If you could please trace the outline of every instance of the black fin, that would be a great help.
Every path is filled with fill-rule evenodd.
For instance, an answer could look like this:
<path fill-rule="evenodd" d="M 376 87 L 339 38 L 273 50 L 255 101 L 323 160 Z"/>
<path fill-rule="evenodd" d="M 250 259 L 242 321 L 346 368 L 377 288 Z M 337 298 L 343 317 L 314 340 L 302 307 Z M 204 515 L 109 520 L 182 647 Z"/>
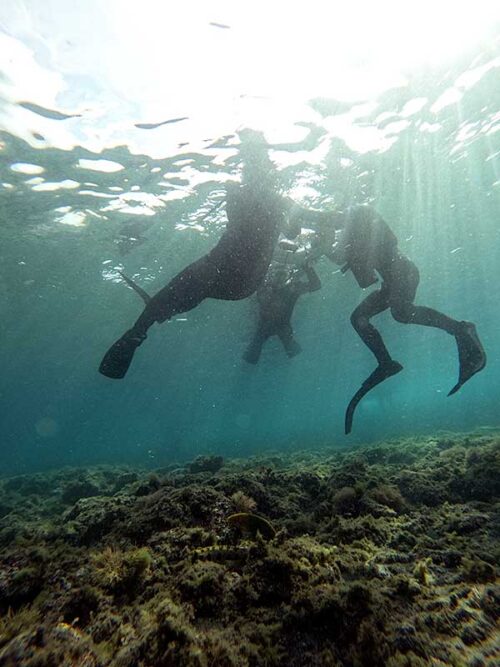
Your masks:
<path fill-rule="evenodd" d="M 475 374 L 483 369 L 486 364 L 486 355 L 478 335 L 474 324 L 469 322 L 463 322 L 463 330 L 456 336 L 459 359 L 459 377 L 458 381 L 448 394 L 449 396 L 457 392 L 465 382 L 466 382 Z"/>
<path fill-rule="evenodd" d="M 115 379 L 122 379 L 126 374 L 131 363 L 136 349 L 147 336 L 136 334 L 133 329 L 127 332 L 109 348 L 101 362 L 99 368 L 99 372 L 107 377 Z"/>
<path fill-rule="evenodd" d="M 130 287 L 141 297 L 147 305 L 151 300 L 151 296 L 131 279 L 124 274 L 124 273 L 119 270 L 116 270 L 127 284 Z"/>
<path fill-rule="evenodd" d="M 346 411 L 345 418 L 345 433 L 346 435 L 350 433 L 352 429 L 352 425 L 355 409 L 364 396 L 373 388 L 388 378 L 398 373 L 403 369 L 402 365 L 395 361 L 392 361 L 383 365 L 379 365 L 363 383 L 351 400 Z"/>

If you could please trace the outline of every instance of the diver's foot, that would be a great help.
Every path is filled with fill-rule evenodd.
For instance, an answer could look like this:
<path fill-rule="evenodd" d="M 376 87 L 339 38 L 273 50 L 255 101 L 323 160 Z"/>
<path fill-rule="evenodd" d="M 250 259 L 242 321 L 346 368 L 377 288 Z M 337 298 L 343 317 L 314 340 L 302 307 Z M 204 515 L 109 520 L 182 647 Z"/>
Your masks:
<path fill-rule="evenodd" d="M 287 346 L 286 350 L 286 353 L 289 358 L 292 358 L 296 356 L 302 352 L 302 349 L 300 345 L 297 341 L 293 341 Z"/>
<path fill-rule="evenodd" d="M 379 365 L 365 381 L 362 385 L 367 385 L 371 388 L 382 382 L 386 379 L 402 371 L 403 367 L 400 363 L 391 359 L 388 361 Z"/>
<path fill-rule="evenodd" d="M 147 336 L 144 334 L 139 334 L 132 329 L 124 334 L 121 338 L 112 345 L 105 355 L 100 365 L 99 370 L 100 373 L 110 378 L 117 379 L 123 378 L 126 374 L 133 358 L 136 349 L 143 341 Z"/>
<path fill-rule="evenodd" d="M 477 333 L 475 325 L 469 322 L 461 322 L 459 331 L 455 336 L 457 343 L 459 358 L 459 378 L 457 384 L 452 388 L 448 394 L 449 396 L 457 392 L 465 382 L 485 367 L 486 363 L 486 355 Z"/>
<path fill-rule="evenodd" d="M 258 363 L 260 357 L 260 353 L 258 353 L 258 354 L 251 350 L 247 350 L 243 355 L 242 357 L 244 361 L 250 364 L 255 365 Z"/>

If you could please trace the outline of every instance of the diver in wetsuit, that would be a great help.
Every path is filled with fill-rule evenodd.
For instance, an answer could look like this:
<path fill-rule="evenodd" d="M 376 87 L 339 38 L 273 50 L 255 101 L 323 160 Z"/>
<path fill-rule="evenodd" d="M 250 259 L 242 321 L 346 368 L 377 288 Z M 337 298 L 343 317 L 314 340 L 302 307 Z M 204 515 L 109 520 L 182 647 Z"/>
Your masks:
<path fill-rule="evenodd" d="M 306 262 L 303 266 L 303 270 L 295 271 L 290 278 L 287 266 L 271 266 L 263 286 L 258 290 L 257 295 L 259 306 L 259 318 L 257 329 L 251 342 L 243 356 L 244 360 L 251 364 L 258 364 L 264 342 L 273 335 L 278 336 L 289 358 L 301 353 L 301 347 L 294 337 L 291 322 L 291 317 L 297 301 L 301 295 L 319 290 L 321 286 L 320 279 L 311 265 Z M 306 275 L 307 283 L 301 280 L 303 271 Z"/>
<path fill-rule="evenodd" d="M 486 366 L 486 356 L 476 331 L 475 325 L 469 322 L 455 320 L 431 308 L 415 305 L 414 301 L 419 281 L 419 273 L 415 264 L 398 250 L 397 239 L 387 224 L 371 207 L 365 205 L 352 208 L 345 216 L 345 227 L 341 241 L 334 254 L 335 261 L 340 264 L 345 263 L 341 272 L 352 271 L 360 287 L 366 288 L 378 281 L 377 272 L 382 279 L 381 287 L 368 295 L 352 313 L 350 322 L 367 347 L 372 351 L 378 362 L 378 367 L 365 381 L 352 399 L 346 411 L 345 428 L 346 435 L 351 431 L 355 408 L 366 393 L 385 379 L 400 372 L 403 366 L 391 357 L 378 330 L 369 322 L 372 317 L 388 309 L 397 322 L 417 324 L 441 329 L 454 336 L 457 343 L 459 358 L 459 379 L 448 395 L 454 394 L 468 380 Z"/>
<path fill-rule="evenodd" d="M 145 339 L 149 328 L 156 322 L 161 323 L 196 307 L 206 298 L 237 300 L 246 298 L 257 290 L 266 275 L 279 234 L 285 222 L 289 203 L 276 192 L 274 165 L 268 157 L 264 137 L 259 132 L 245 131 L 239 153 L 243 160 L 242 184 L 232 183 L 227 185 L 226 212 L 228 222 L 225 231 L 216 246 L 208 253 L 190 265 L 173 278 L 168 284 L 151 298 L 142 294 L 147 306 L 133 326 L 109 348 L 98 369 L 105 376 L 117 379 L 124 377 L 129 367 L 136 349 Z"/>

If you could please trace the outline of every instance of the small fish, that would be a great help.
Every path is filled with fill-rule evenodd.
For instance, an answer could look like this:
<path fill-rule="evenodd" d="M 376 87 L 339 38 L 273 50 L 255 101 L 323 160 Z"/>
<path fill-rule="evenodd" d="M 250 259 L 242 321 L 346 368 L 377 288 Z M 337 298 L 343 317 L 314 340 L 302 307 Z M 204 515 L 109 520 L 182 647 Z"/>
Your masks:
<path fill-rule="evenodd" d="M 263 517 L 255 514 L 242 512 L 242 513 L 233 514 L 227 517 L 227 521 L 230 525 L 238 527 L 242 531 L 255 536 L 259 533 L 267 540 L 274 538 L 276 533 L 275 529 L 269 521 Z"/>

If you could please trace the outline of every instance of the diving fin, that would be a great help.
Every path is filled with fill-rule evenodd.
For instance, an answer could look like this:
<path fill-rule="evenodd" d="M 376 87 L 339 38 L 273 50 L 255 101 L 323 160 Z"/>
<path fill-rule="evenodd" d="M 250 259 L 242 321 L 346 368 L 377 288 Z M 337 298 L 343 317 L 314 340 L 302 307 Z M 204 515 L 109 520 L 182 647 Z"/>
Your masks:
<path fill-rule="evenodd" d="M 151 300 L 151 296 L 131 279 L 125 275 L 122 271 L 118 270 L 117 271 L 128 286 L 132 288 L 143 300 L 147 305 Z"/>
<path fill-rule="evenodd" d="M 449 396 L 457 392 L 465 382 L 466 382 L 475 374 L 483 369 L 486 364 L 486 355 L 477 333 L 475 325 L 469 322 L 463 322 L 461 331 L 455 336 L 457 343 L 459 359 L 459 377 L 458 381 L 448 394 Z"/>
<path fill-rule="evenodd" d="M 364 396 L 371 390 L 386 379 L 398 373 L 404 369 L 402 365 L 395 361 L 391 360 L 390 362 L 379 365 L 363 383 L 360 388 L 355 394 L 351 400 L 346 411 L 345 418 L 345 435 L 349 434 L 352 429 L 352 425 L 355 409 Z"/>
<path fill-rule="evenodd" d="M 114 379 L 122 379 L 126 374 L 131 363 L 136 349 L 143 341 L 147 335 L 137 333 L 132 329 L 128 331 L 109 348 L 101 362 L 99 368 L 99 372 L 107 377 Z"/>

